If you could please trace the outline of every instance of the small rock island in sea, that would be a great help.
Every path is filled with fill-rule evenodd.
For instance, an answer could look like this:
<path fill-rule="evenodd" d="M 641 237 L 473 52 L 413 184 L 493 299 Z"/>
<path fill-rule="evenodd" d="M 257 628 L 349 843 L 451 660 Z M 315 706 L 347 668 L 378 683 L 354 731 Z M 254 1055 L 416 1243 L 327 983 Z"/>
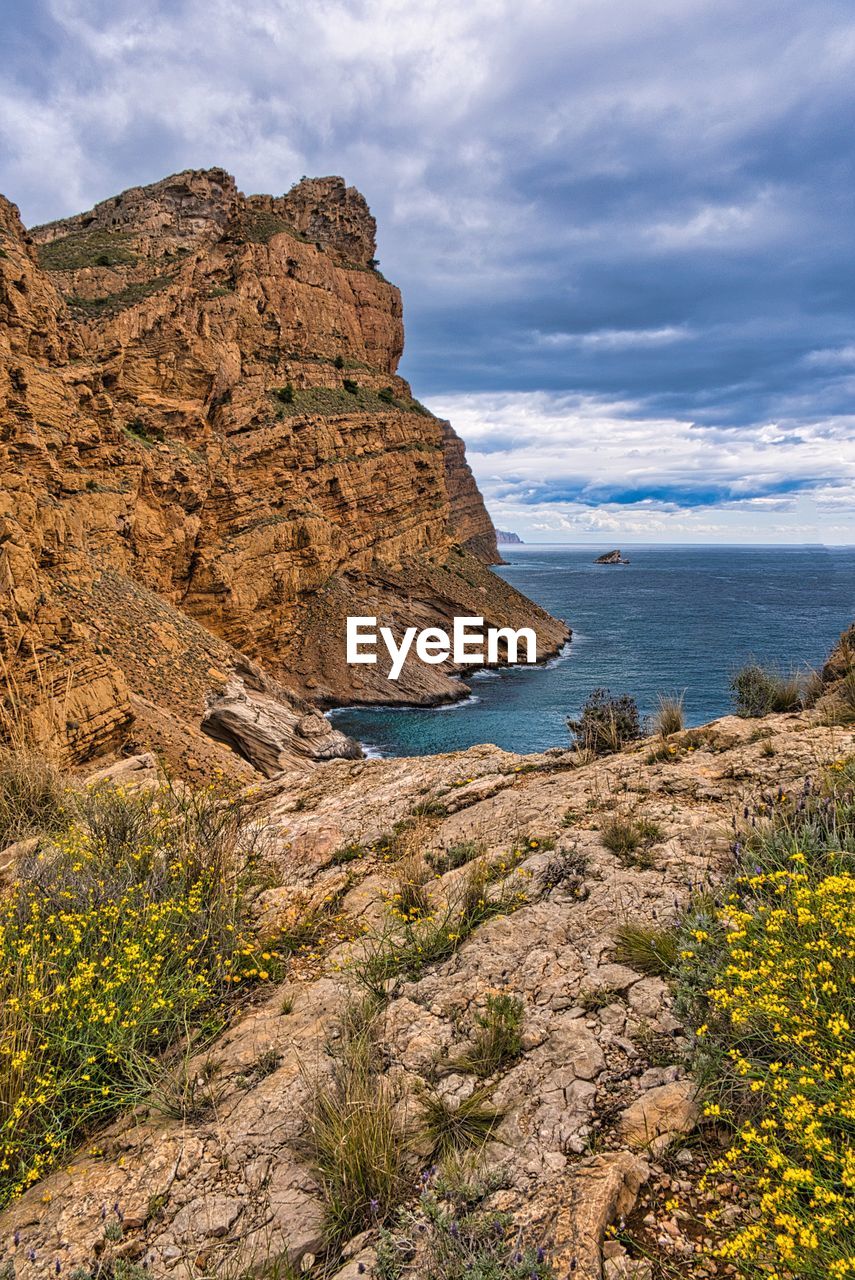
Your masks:
<path fill-rule="evenodd" d="M 629 560 L 623 557 L 619 549 L 615 549 L 598 557 L 594 562 L 596 564 L 616 564 L 625 565 L 630 563 Z"/>

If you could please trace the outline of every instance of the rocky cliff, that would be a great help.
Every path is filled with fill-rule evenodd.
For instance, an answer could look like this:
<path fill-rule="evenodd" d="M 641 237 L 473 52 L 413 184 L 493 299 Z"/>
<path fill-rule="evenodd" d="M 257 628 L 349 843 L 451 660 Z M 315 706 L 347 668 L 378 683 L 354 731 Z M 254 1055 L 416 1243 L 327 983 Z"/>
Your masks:
<path fill-rule="evenodd" d="M 47 688 L 49 715 L 60 719 L 71 756 L 83 758 L 114 747 L 130 733 L 174 752 L 201 719 L 202 707 L 251 662 L 254 682 L 274 680 L 299 719 L 312 713 L 298 699 L 435 701 L 460 695 L 454 670 L 410 665 L 395 687 L 370 668 L 349 669 L 344 661 L 344 615 L 371 612 L 395 626 L 478 612 L 492 625 L 536 625 L 542 657 L 563 644 L 568 631 L 489 572 L 498 559 L 494 531 L 454 430 L 420 405 L 396 370 L 403 347 L 401 294 L 376 269 L 375 223 L 362 196 L 338 178 L 303 180 L 283 196 L 243 196 L 224 170 L 186 172 L 102 202 L 90 211 L 25 232 L 12 205 L 0 202 L 0 574 L 4 661 L 23 687 L 37 680 Z M 310 756 L 347 749 L 330 731 L 313 735 Z"/>

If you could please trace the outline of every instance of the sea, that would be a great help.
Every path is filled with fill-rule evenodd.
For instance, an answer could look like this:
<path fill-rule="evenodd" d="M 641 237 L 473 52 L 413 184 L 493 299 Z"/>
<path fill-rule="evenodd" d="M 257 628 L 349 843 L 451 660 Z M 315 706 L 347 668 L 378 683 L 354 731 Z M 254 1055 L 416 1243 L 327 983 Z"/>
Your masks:
<path fill-rule="evenodd" d="M 435 708 L 381 707 L 336 709 L 328 714 L 338 728 L 362 742 L 368 756 L 405 756 L 440 753 L 489 742 L 511 751 L 527 753 L 570 743 L 566 720 L 577 715 L 587 696 L 598 686 L 634 696 L 643 715 L 653 712 L 659 694 L 682 695 L 687 725 L 698 725 L 732 710 L 729 684 L 734 671 L 751 658 L 788 670 L 820 665 L 842 630 L 855 619 L 855 548 L 818 546 L 622 546 L 628 565 L 595 565 L 605 547 L 529 544 L 499 548 L 507 563 L 494 571 L 572 628 L 573 638 L 561 654 L 544 665 L 480 671 L 464 679 L 470 693 L 457 704 Z"/>

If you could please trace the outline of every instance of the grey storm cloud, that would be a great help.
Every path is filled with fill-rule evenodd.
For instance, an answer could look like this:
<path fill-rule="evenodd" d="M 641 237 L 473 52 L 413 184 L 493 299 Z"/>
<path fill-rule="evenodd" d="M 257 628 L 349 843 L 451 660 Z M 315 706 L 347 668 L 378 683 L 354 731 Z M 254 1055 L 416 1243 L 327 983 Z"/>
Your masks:
<path fill-rule="evenodd" d="M 855 85 L 855 15 L 850 0 L 611 0 L 467 0 L 252 0 L 109 0 L 7 0 L 0 23 L 0 186 L 31 223 L 78 210 L 126 187 L 184 168 L 223 164 L 246 191 L 284 190 L 304 173 L 340 173 L 363 190 L 379 220 L 381 267 L 404 291 L 409 341 L 403 371 L 428 403 L 457 413 L 479 478 L 499 518 L 562 533 L 609 527 L 610 511 L 631 531 L 690 535 L 853 538 L 853 393 L 855 389 L 855 152 L 851 140 Z M 609 476 L 599 476 L 594 441 L 609 432 Z M 511 461 L 502 476 L 490 464 L 495 458 Z"/>

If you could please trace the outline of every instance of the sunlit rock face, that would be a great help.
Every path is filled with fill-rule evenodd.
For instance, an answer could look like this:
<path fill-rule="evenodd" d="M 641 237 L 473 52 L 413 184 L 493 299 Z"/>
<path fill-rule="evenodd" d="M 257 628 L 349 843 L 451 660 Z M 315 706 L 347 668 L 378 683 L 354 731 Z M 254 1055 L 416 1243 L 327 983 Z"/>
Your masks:
<path fill-rule="evenodd" d="M 189 171 L 118 195 L 84 213 L 25 232 L 13 205 L 0 202 L 0 560 L 3 653 L 15 661 L 22 681 L 47 680 L 71 756 L 82 759 L 116 746 L 141 719 L 172 749 L 178 729 L 199 727 L 207 695 L 248 655 L 292 693 L 327 702 L 391 698 L 430 702 L 458 694 L 452 671 L 413 663 L 395 687 L 344 663 L 344 616 L 369 612 L 398 627 L 469 612 L 494 625 L 535 625 L 543 656 L 560 646 L 567 631 L 487 571 L 498 559 L 493 528 L 454 430 L 422 407 L 396 372 L 403 347 L 402 297 L 376 270 L 375 223 L 363 197 L 338 178 L 304 179 L 283 196 L 243 196 L 224 170 Z"/>

